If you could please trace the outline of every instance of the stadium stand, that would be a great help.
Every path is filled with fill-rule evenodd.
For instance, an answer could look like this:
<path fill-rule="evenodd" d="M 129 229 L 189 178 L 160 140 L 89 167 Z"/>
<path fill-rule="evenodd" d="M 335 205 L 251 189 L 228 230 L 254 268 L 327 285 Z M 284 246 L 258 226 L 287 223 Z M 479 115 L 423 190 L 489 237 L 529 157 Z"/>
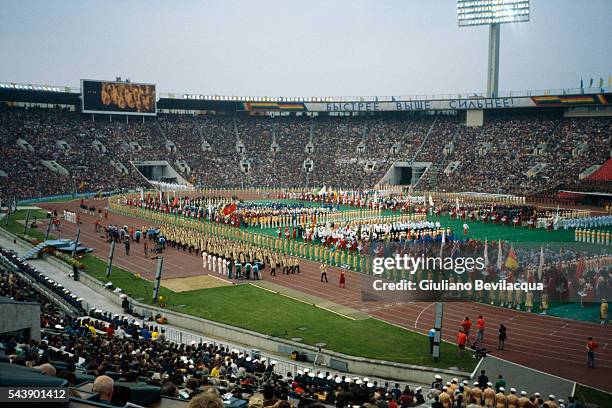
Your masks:
<path fill-rule="evenodd" d="M 3 106 L 0 110 L 0 135 L 3 141 L 1 170 L 8 175 L 0 188 L 1 196 L 23 198 L 83 191 L 115 191 L 146 185 L 146 181 L 129 162 L 133 160 L 166 160 L 187 180 L 206 187 L 224 186 L 288 187 L 330 185 L 341 187 L 368 187 L 377 183 L 396 160 L 432 163 L 416 186 L 426 189 L 531 194 L 546 192 L 578 181 L 578 175 L 588 167 L 606 162 L 610 155 L 612 119 L 562 117 L 557 113 L 533 114 L 520 113 L 491 116 L 482 127 L 466 127 L 455 115 L 404 115 L 353 117 L 264 116 L 161 114 L 153 118 L 114 121 L 62 110 L 34 108 L 26 109 Z M 304 170 L 304 162 L 312 160 L 312 170 L 308 175 Z M 452 171 L 445 171 L 451 162 L 459 165 Z M 184 161 L 187 165 L 182 171 L 177 161 Z"/>

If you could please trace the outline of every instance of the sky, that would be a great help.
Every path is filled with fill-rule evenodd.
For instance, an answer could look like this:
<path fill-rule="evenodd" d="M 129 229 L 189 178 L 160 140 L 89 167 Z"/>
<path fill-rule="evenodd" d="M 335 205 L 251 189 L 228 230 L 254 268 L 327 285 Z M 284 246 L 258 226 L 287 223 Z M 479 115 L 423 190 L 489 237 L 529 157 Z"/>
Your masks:
<path fill-rule="evenodd" d="M 319 96 L 426 95 L 485 91 L 486 85 L 488 27 L 457 27 L 456 0 L 225 0 L 127 1 L 105 0 L 0 0 L 0 81 L 67 86 L 79 86 L 81 78 L 98 79 L 130 78 L 132 82 L 156 83 L 158 93 L 187 93 L 256 96 Z M 539 90 L 578 87 L 581 78 L 608 79 L 612 72 L 612 0 L 531 0 L 531 22 L 501 26 L 500 91 Z"/>

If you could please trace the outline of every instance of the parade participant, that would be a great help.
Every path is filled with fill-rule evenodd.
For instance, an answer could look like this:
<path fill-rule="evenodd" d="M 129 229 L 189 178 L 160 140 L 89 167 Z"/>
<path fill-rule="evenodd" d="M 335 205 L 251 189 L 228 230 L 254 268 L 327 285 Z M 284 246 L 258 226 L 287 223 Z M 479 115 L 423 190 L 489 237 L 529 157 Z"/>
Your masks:
<path fill-rule="evenodd" d="M 499 391 L 495 396 L 496 406 L 496 408 L 506 408 L 507 398 L 505 394 L 505 388 L 500 386 Z"/>
<path fill-rule="evenodd" d="M 257 261 L 254 261 L 252 265 L 253 279 L 254 280 L 260 280 L 259 269 L 259 265 Z"/>
<path fill-rule="evenodd" d="M 485 321 L 482 315 L 479 315 L 477 321 L 477 337 L 476 341 L 480 344 L 484 341 L 484 337 Z"/>
<path fill-rule="evenodd" d="M 291 273 L 300 273 L 300 269 L 299 260 L 297 257 L 294 257 L 293 260 L 293 272 Z"/>
<path fill-rule="evenodd" d="M 540 306 L 542 315 L 546 315 L 549 307 L 549 296 L 545 291 L 541 296 L 541 304 Z"/>
<path fill-rule="evenodd" d="M 464 321 L 461 322 L 461 325 L 463 329 L 463 331 L 469 340 L 469 336 L 472 323 L 470 319 L 466 316 L 464 320 Z"/>
<path fill-rule="evenodd" d="M 270 275 L 272 276 L 276 276 L 276 260 L 272 258 L 271 260 L 270 258 Z"/>
<path fill-rule="evenodd" d="M 327 284 L 328 282 L 327 273 L 326 269 L 326 265 L 323 263 L 320 264 L 321 276 L 321 282 L 324 282 L 324 279 Z"/>
<path fill-rule="evenodd" d="M 521 395 L 518 399 L 518 404 L 517 402 L 518 408 L 526 408 L 528 404 L 529 400 L 526 391 L 521 391 L 520 394 Z"/>
<path fill-rule="evenodd" d="M 144 253 L 144 257 L 147 258 L 148 258 L 148 244 L 145 240 L 143 247 Z"/>
<path fill-rule="evenodd" d="M 470 400 L 472 401 L 480 406 L 482 402 L 483 398 L 483 392 L 481 388 L 479 386 L 479 382 L 474 382 L 472 387 L 470 391 Z"/>
<path fill-rule="evenodd" d="M 344 270 L 341 270 L 339 280 L 339 287 L 341 288 L 345 288 L 346 286 L 346 275 Z"/>
<path fill-rule="evenodd" d="M 467 223 L 464 223 L 463 226 L 463 234 L 467 236 L 468 234 L 469 227 Z"/>
<path fill-rule="evenodd" d="M 457 342 L 458 350 L 457 354 L 459 357 L 463 357 L 465 353 L 466 343 L 467 345 L 468 338 L 463 330 L 460 329 L 458 334 L 457 337 Z"/>
<path fill-rule="evenodd" d="M 233 268 L 234 264 L 231 259 L 229 259 L 224 262 L 226 263 L 227 275 L 228 279 L 232 279 L 233 275 Z"/>
<path fill-rule="evenodd" d="M 525 308 L 527 312 L 531 312 L 533 307 L 533 292 L 530 291 L 526 293 L 525 298 Z"/>
<path fill-rule="evenodd" d="M 484 405 L 487 407 L 493 407 L 496 399 L 496 394 L 493 388 L 492 389 L 493 384 L 489 382 L 483 392 Z"/>
<path fill-rule="evenodd" d="M 235 277 L 235 279 L 242 279 L 242 265 L 238 259 L 236 259 L 234 263 Z"/>
<path fill-rule="evenodd" d="M 449 391 L 447 387 L 445 385 L 442 389 L 442 391 L 438 397 L 444 408 L 452 408 L 452 401 L 451 396 L 448 391 Z"/>
<path fill-rule="evenodd" d="M 218 273 L 224 275 L 226 271 L 226 264 L 225 260 L 222 256 L 218 256 L 217 261 L 217 269 Z"/>
<path fill-rule="evenodd" d="M 506 329 L 506 327 L 502 324 L 500 324 L 500 326 L 498 330 L 498 345 L 497 349 L 500 350 L 504 350 L 504 345 L 507 338 Z"/>
<path fill-rule="evenodd" d="M 506 397 L 507 404 L 507 408 L 519 408 L 519 398 L 516 394 L 516 390 L 515 388 L 511 388 L 510 390 L 510 394 Z"/>
<path fill-rule="evenodd" d="M 594 341 L 592 337 L 588 337 L 588 340 L 586 345 L 587 355 L 587 367 L 591 368 L 595 368 L 595 352 L 598 348 L 598 342 Z"/>
<path fill-rule="evenodd" d="M 252 264 L 247 260 L 245 266 L 245 276 L 246 280 L 250 280 L 252 268 Z"/>

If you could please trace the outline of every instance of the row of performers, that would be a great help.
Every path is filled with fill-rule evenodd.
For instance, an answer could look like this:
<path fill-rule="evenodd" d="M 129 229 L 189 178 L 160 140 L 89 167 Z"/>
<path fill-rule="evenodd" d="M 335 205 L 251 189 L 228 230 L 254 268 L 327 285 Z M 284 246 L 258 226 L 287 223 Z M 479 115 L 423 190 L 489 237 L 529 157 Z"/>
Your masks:
<path fill-rule="evenodd" d="M 332 224 L 328 223 L 302 228 L 285 227 L 284 231 L 279 227 L 277 233 L 277 238 L 294 239 L 300 237 L 306 242 L 320 242 L 327 246 L 332 245 L 339 245 L 343 249 L 347 248 L 355 250 L 362 241 L 392 241 L 441 242 L 443 234 L 449 242 L 455 239 L 453 231 L 449 228 L 443 228 L 438 221 L 434 222 L 425 220 L 421 221 L 403 220 L 390 223 L 377 222 L 374 219 L 374 223 L 361 223 L 355 222 L 343 224 Z"/>
<path fill-rule="evenodd" d="M 320 245 L 308 245 L 302 242 L 279 240 L 272 238 L 258 237 L 262 239 L 254 242 L 246 242 L 202 233 L 197 230 L 181 226 L 167 224 L 155 229 L 159 231 L 159 235 L 164 236 L 169 246 L 179 248 L 187 252 L 213 254 L 229 259 L 237 260 L 241 263 L 268 260 L 271 265 L 291 266 L 298 257 L 328 264 L 334 266 L 344 266 L 355 271 L 360 271 L 364 272 L 371 268 L 371 257 L 357 253 L 339 250 L 335 248 L 327 248 Z"/>
<path fill-rule="evenodd" d="M 320 195 L 307 193 L 294 194 L 296 193 L 282 193 L 278 195 L 278 199 L 291 199 L 309 202 L 340 205 L 358 208 L 379 209 L 377 210 L 388 209 L 395 211 L 404 210 L 408 210 L 410 206 L 410 201 L 397 199 L 376 194 L 324 194 Z"/>
<path fill-rule="evenodd" d="M 162 203 L 144 204 L 134 201 L 127 200 L 125 204 L 132 207 L 165 214 L 200 220 L 210 220 L 217 223 L 222 223 L 237 227 L 246 227 L 273 228 L 289 226 L 295 227 L 316 224 L 320 222 L 326 223 L 343 222 L 359 218 L 370 218 L 380 216 L 380 210 L 352 210 L 342 212 L 325 208 L 299 208 L 279 210 L 269 210 L 261 209 L 256 212 L 250 211 L 240 211 L 236 209 L 227 214 L 222 210 L 199 207 L 172 207 Z"/>
<path fill-rule="evenodd" d="M 203 259 L 203 265 L 216 272 L 223 273 L 222 268 L 217 265 L 220 259 L 227 261 L 238 262 L 242 264 L 251 263 L 260 263 L 264 269 L 266 264 L 273 265 L 277 265 L 281 268 L 295 266 L 297 262 L 297 258 L 282 254 L 269 248 L 263 248 L 252 244 L 228 240 L 224 238 L 204 235 L 184 228 L 169 226 L 161 226 L 159 230 L 167 239 L 168 246 L 201 255 Z M 217 262 L 213 264 L 213 257 Z"/>

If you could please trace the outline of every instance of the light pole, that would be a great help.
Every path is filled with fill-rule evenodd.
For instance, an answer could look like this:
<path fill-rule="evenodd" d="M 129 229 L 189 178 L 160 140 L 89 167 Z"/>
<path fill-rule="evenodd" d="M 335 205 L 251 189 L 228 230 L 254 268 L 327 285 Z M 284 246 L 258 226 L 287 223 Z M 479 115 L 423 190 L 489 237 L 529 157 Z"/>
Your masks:
<path fill-rule="evenodd" d="M 488 58 L 487 77 L 487 97 L 498 97 L 500 40 L 500 24 L 509 23 L 525 22 L 529 21 L 530 15 L 530 9 L 529 0 L 501 0 L 494 2 L 490 0 L 457 0 L 458 26 L 463 27 L 489 25 L 489 31 Z"/>

